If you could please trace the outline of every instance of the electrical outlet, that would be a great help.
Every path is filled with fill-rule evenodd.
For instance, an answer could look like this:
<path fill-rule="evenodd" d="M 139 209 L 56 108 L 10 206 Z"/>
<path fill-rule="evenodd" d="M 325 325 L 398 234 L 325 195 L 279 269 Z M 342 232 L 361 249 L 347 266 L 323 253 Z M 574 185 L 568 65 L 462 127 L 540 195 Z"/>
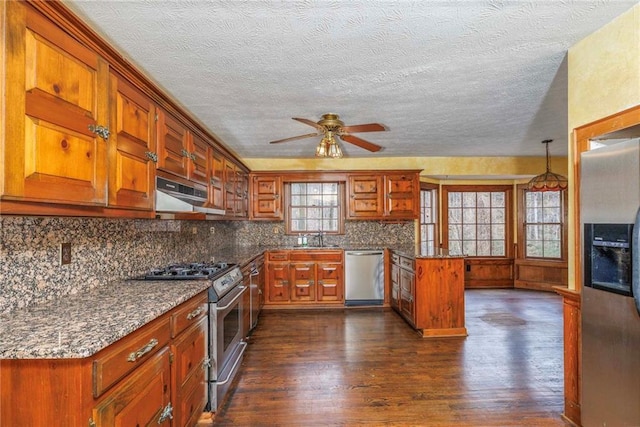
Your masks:
<path fill-rule="evenodd" d="M 62 265 L 66 265 L 71 263 L 71 243 L 62 243 L 60 246 L 60 264 Z"/>
<path fill-rule="evenodd" d="M 210 233 L 211 235 L 215 234 L 215 228 L 216 227 L 212 226 L 210 228 Z"/>
<path fill-rule="evenodd" d="M 279 228 L 276 226 L 274 226 L 272 230 L 273 234 L 278 234 L 279 232 Z"/>
<path fill-rule="evenodd" d="M 195 227 L 192 227 L 192 231 L 191 229 L 193 235 L 196 235 L 197 233 L 197 227 L 193 226 Z"/>

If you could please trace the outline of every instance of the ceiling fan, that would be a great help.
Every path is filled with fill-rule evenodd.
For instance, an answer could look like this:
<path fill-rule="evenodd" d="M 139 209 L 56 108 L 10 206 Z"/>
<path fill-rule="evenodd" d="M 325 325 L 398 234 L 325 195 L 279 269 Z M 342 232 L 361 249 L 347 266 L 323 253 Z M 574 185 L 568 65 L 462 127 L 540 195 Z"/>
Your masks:
<path fill-rule="evenodd" d="M 316 155 L 320 157 L 342 157 L 342 153 L 340 148 L 334 138 L 336 136 L 343 141 L 350 143 L 369 151 L 376 152 L 382 149 L 380 145 L 375 144 L 353 135 L 351 133 L 384 131 L 388 130 L 384 125 L 377 123 L 364 124 L 345 126 L 337 114 L 330 113 L 322 115 L 321 119 L 317 122 L 303 118 L 294 118 L 292 119 L 316 128 L 317 132 L 278 140 L 269 142 L 272 144 L 286 142 L 322 135 L 324 135 L 316 150 Z"/>

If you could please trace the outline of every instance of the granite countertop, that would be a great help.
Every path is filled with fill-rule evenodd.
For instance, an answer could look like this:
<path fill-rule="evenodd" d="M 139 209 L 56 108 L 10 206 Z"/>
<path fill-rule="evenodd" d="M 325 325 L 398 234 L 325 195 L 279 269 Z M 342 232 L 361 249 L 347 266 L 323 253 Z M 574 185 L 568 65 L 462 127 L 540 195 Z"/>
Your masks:
<path fill-rule="evenodd" d="M 91 356 L 208 288 L 210 282 L 201 280 L 179 281 L 156 281 L 122 280 L 110 283 L 80 294 L 69 295 L 61 299 L 16 310 L 0 316 L 0 359 L 38 359 L 83 358 Z M 215 251 L 215 259 L 243 266 L 266 251 L 293 248 L 280 246 L 228 246 Z M 365 250 L 389 248 L 411 257 L 416 257 L 414 246 L 390 247 L 383 245 L 348 245 L 339 247 L 307 248 L 314 249 Z"/>
<path fill-rule="evenodd" d="M 123 280 L 93 289 L 85 293 L 68 296 L 62 299 L 13 311 L 0 317 L 0 359 L 37 359 L 82 358 L 89 357 L 208 288 L 210 282 L 198 280 L 180 281 L 151 281 Z"/>

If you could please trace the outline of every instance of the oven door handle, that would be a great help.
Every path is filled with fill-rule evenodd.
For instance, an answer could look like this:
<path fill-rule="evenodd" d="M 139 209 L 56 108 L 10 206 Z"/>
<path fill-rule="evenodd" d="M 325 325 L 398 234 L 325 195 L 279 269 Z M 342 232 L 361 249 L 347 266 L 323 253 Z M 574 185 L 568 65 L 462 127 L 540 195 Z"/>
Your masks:
<path fill-rule="evenodd" d="M 235 370 L 238 364 L 242 359 L 242 357 L 246 349 L 247 345 L 246 341 L 241 341 L 238 345 L 242 346 L 242 349 L 240 353 L 236 359 L 232 367 L 229 371 L 229 373 L 227 377 L 224 381 L 216 381 L 215 383 L 219 386 L 226 384 L 231 378 L 231 377 Z"/>
<path fill-rule="evenodd" d="M 225 310 L 234 304 L 243 294 L 246 290 L 247 288 L 244 286 L 237 287 L 241 289 L 241 292 L 233 298 L 233 300 L 223 307 L 217 307 L 216 305 L 216 310 L 219 311 L 223 311 Z"/>

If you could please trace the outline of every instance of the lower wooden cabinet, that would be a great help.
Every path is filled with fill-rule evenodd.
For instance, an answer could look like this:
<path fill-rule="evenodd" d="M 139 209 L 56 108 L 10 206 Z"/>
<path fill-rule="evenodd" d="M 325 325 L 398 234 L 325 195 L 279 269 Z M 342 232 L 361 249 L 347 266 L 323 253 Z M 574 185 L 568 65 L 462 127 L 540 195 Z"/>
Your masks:
<path fill-rule="evenodd" d="M 266 295 L 265 305 L 280 305 L 337 304 L 344 303 L 343 250 L 335 250 L 315 249 L 309 250 L 300 249 L 288 251 L 274 251 L 267 253 L 265 266 L 267 274 Z"/>
<path fill-rule="evenodd" d="M 391 307 L 399 313 L 411 326 L 419 331 L 423 337 L 466 336 L 464 296 L 464 258 L 417 258 L 409 257 L 391 251 Z"/>
<path fill-rule="evenodd" d="M 170 396 L 170 371 L 169 360 L 170 356 L 168 347 L 164 347 L 140 367 L 129 377 L 108 393 L 93 410 L 92 419 L 94 427 L 133 426 L 144 426 L 151 425 L 170 426 L 173 413 Z"/>
<path fill-rule="evenodd" d="M 71 426 L 120 427 L 158 425 L 168 427 L 195 425 L 206 404 L 206 375 L 207 293 L 204 291 L 92 356 L 79 359 L 7 359 L 0 361 L 0 425 L 16 427 L 67 427 Z"/>

